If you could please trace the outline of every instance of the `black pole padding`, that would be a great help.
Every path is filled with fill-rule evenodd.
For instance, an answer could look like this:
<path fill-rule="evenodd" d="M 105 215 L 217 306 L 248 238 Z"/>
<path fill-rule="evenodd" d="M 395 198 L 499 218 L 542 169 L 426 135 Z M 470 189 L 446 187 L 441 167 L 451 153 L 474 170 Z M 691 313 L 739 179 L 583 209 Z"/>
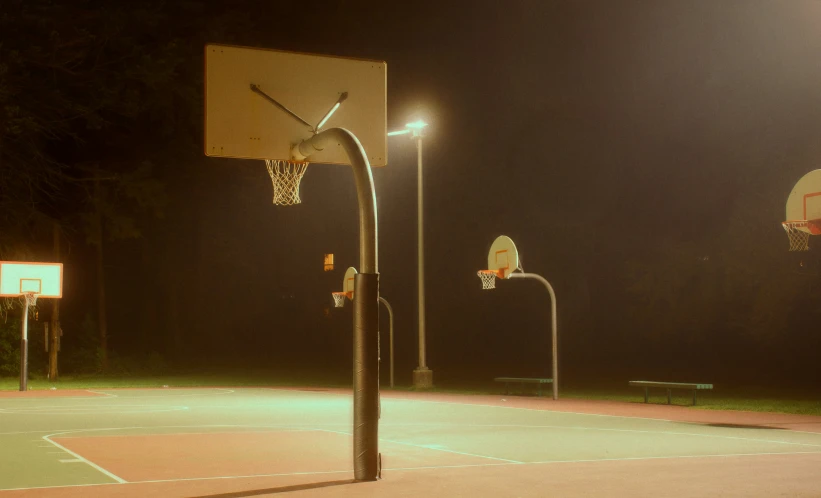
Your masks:
<path fill-rule="evenodd" d="M 358 273 L 354 280 L 354 327 L 353 350 L 354 370 L 353 386 L 354 392 L 354 429 L 353 440 L 355 479 L 359 481 L 376 481 L 379 477 L 378 426 L 379 414 L 379 375 L 378 340 L 379 320 L 378 309 L 379 283 L 378 274 Z"/>
<path fill-rule="evenodd" d="M 19 391 L 27 391 L 28 362 L 28 347 L 26 339 L 21 339 L 20 352 L 20 370 Z"/>

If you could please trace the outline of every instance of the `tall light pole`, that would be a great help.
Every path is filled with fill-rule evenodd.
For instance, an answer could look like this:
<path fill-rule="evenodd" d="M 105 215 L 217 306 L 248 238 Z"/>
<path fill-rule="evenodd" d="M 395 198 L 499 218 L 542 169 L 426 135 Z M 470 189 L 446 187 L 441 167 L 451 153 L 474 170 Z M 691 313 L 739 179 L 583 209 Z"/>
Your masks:
<path fill-rule="evenodd" d="M 418 184 L 417 190 L 418 198 L 417 206 L 418 210 L 418 245 L 417 249 L 418 263 L 418 333 L 419 364 L 413 373 L 413 387 L 418 388 L 431 388 L 433 384 L 433 372 L 426 365 L 425 307 L 424 266 L 424 243 L 423 192 L 423 129 L 428 125 L 424 121 L 418 120 L 405 125 L 405 129 L 388 133 L 388 136 L 409 134 L 417 144 Z"/>

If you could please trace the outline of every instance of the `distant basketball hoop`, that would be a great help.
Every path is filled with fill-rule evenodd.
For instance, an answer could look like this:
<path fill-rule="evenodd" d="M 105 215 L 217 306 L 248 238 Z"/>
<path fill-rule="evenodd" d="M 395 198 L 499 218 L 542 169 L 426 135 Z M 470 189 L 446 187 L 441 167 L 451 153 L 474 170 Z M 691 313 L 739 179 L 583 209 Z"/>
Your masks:
<path fill-rule="evenodd" d="M 62 298 L 62 279 L 63 269 L 62 264 L 56 263 L 22 262 L 14 262 L 0 261 L 0 297 L 18 297 L 23 305 L 21 322 L 20 363 L 20 391 L 27 391 L 28 363 L 28 323 L 29 313 L 36 305 L 38 297 L 51 298 Z"/>
<path fill-rule="evenodd" d="M 499 236 L 493 242 L 488 253 L 487 265 L 489 269 L 485 270 L 479 270 L 476 274 L 480 277 L 483 290 L 495 289 L 496 279 L 532 279 L 540 281 L 545 287 L 550 297 L 551 314 L 552 364 L 552 377 L 553 399 L 558 400 L 558 352 L 556 299 L 554 291 L 550 283 L 544 278 L 539 275 L 531 273 L 525 273 L 521 267 L 521 263 L 515 243 L 508 236 Z"/>
<path fill-rule="evenodd" d="M 495 289 L 495 281 L 498 276 L 497 271 L 491 270 L 479 270 L 476 274 L 480 277 L 482 284 L 482 289 L 485 290 Z"/>
<path fill-rule="evenodd" d="M 340 308 L 344 307 L 346 299 L 351 297 L 347 293 L 343 292 L 332 292 L 332 297 L 336 308 Z"/>
<path fill-rule="evenodd" d="M 786 221 L 782 222 L 782 226 L 788 235 L 790 251 L 807 251 L 809 247 L 809 241 L 810 235 L 821 235 L 821 168 L 807 173 L 796 183 L 788 197 L 786 205 Z"/>
<path fill-rule="evenodd" d="M 354 282 L 357 271 L 354 267 L 350 267 L 346 270 L 343 280 L 343 291 L 339 292 L 332 292 L 332 297 L 336 308 L 340 308 L 344 307 L 346 299 L 354 300 Z"/>
<path fill-rule="evenodd" d="M 812 221 L 800 221 L 786 221 L 781 223 L 788 236 L 790 246 L 789 251 L 805 251 L 809 250 L 809 238 L 812 233 L 809 231 L 811 226 L 817 230 L 821 227 Z"/>
<path fill-rule="evenodd" d="M 499 236 L 492 244 L 488 254 L 488 269 L 484 270 L 479 270 L 477 274 L 481 280 L 483 290 L 495 289 L 495 282 L 496 278 L 503 279 L 508 279 L 514 271 L 522 271 L 516 246 L 510 238 L 506 236 Z"/>

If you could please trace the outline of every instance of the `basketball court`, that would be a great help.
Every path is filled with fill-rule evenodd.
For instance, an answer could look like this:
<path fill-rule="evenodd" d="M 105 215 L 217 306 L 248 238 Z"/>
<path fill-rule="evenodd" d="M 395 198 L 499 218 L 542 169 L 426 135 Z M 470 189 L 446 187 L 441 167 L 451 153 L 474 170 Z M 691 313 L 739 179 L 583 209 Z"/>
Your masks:
<path fill-rule="evenodd" d="M 821 417 L 694 410 L 678 406 L 494 396 L 473 396 L 379 391 L 377 341 L 379 289 L 376 199 L 370 167 L 387 165 L 386 68 L 385 62 L 216 45 L 205 46 L 206 75 L 204 152 L 209 156 L 257 161 L 271 174 L 274 205 L 301 204 L 300 183 L 309 163 L 352 165 L 359 206 L 360 271 L 345 276 L 343 291 L 334 294 L 335 302 L 354 301 L 354 390 L 253 388 L 140 389 L 26 392 L 24 373 L 21 377 L 21 392 L 0 392 L 0 496 L 75 497 L 85 496 L 240 497 L 291 493 L 304 496 L 493 496 L 541 497 L 548 496 L 816 496 L 821 487 Z M 544 282 L 552 302 L 553 398 L 558 398 L 555 295 L 545 278 L 522 272 L 514 244 L 502 236 L 490 248 L 487 268 L 479 271 L 484 289 L 494 288 L 496 279 L 537 278 Z M 784 226 L 795 248 L 805 249 L 807 234 L 816 234 L 815 197 L 799 191 Z M 46 277 L 13 274 L 14 286 L 2 295 L 23 296 L 26 307 L 49 295 L 38 282 Z M 61 285 L 62 270 L 51 279 Z M 20 339 L 25 346 L 25 324 Z"/>
<path fill-rule="evenodd" d="M 696 410 L 675 406 L 520 397 L 449 395 L 393 392 L 383 393 L 379 440 L 383 466 L 380 482 L 353 482 L 350 391 L 331 389 L 222 388 L 168 389 L 3 392 L 0 396 L 0 496 L 72 497 L 77 496 L 220 496 L 261 496 L 289 492 L 306 496 L 615 496 L 748 496 L 809 495 L 821 489 L 821 417 Z"/>

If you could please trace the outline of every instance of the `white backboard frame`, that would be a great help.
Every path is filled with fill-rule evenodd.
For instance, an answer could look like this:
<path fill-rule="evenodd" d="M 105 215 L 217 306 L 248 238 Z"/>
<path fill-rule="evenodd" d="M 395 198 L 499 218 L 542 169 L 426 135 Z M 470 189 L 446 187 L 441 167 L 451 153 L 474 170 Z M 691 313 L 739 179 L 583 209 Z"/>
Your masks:
<path fill-rule="evenodd" d="M 806 174 L 796 183 L 788 197 L 786 205 L 786 221 L 809 221 L 821 219 L 821 169 L 817 169 Z M 808 233 L 817 234 L 821 233 L 815 224 L 807 224 L 807 227 L 796 227 L 796 229 Z"/>
<path fill-rule="evenodd" d="M 354 287 L 355 275 L 359 272 L 353 267 L 349 267 L 346 271 L 343 278 L 343 290 L 353 301 L 354 293 Z"/>
<path fill-rule="evenodd" d="M 518 252 L 514 242 L 508 237 L 503 235 L 496 238 L 492 244 L 488 254 L 488 269 L 493 271 L 502 272 L 500 278 L 508 279 L 511 273 L 520 268 L 520 264 Z"/>
<path fill-rule="evenodd" d="M 0 296 L 5 297 L 19 296 L 31 292 L 42 298 L 62 298 L 62 283 L 63 265 L 59 263 L 50 263 L 3 261 L 0 264 Z"/>
<path fill-rule="evenodd" d="M 338 127 L 351 131 L 360 141 L 368 156 L 371 166 L 387 165 L 387 64 L 383 61 L 358 59 L 226 45 L 208 44 L 205 48 L 205 154 L 214 157 L 290 160 L 292 147 L 314 135 L 310 129 L 250 89 L 252 84 L 315 127 L 332 107 L 342 93 L 347 92 L 347 98 L 324 125 L 322 129 Z M 311 163 L 350 164 L 343 147 L 337 145 L 310 155 Z"/>

